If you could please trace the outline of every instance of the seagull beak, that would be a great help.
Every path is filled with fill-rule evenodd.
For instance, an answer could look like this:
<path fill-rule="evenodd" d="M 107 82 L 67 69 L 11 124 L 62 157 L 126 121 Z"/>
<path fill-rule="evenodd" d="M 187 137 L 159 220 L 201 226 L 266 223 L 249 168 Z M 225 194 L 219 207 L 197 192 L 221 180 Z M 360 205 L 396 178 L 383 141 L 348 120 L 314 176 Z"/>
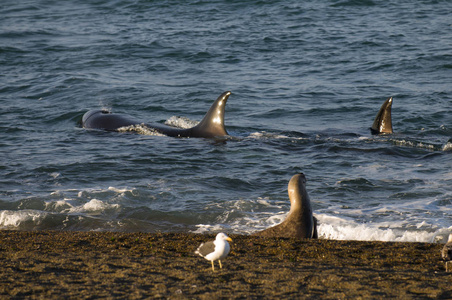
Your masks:
<path fill-rule="evenodd" d="M 229 237 L 227 237 L 226 240 L 230 242 L 232 242 L 232 239 Z"/>

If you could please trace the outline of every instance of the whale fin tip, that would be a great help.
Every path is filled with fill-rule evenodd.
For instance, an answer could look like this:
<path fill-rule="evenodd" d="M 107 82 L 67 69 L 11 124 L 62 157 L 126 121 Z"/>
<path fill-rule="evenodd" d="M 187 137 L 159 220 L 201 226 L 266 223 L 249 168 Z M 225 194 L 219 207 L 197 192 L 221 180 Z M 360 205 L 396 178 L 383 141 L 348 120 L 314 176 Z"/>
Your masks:
<path fill-rule="evenodd" d="M 392 123 L 391 110 L 393 101 L 393 97 L 390 97 L 386 99 L 386 100 L 382 105 L 379 111 L 376 116 L 372 126 L 370 129 L 371 129 L 372 134 L 392 134 L 393 132 Z"/>

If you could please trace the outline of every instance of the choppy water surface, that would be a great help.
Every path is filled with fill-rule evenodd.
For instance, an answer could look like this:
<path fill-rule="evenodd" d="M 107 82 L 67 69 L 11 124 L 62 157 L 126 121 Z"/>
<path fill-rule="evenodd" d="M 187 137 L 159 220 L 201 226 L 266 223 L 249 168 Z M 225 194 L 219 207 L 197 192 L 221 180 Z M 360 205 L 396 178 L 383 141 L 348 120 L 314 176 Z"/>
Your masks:
<path fill-rule="evenodd" d="M 39 230 L 70 230 L 159 231 L 251 233 L 281 222 L 288 211 L 287 183 L 294 173 L 305 172 L 314 211 L 320 221 L 320 237 L 335 239 L 441 242 L 452 229 L 452 40 L 451 1 L 311 1 L 144 1 L 6 1 L 0 3 L 0 112 L 0 227 L 4 229 Z M 102 108 L 132 115 L 140 119 L 188 127 L 201 119 L 216 97 L 226 90 L 232 91 L 226 107 L 226 127 L 232 138 L 224 142 L 205 139 L 177 139 L 140 132 L 114 133 L 81 129 L 78 123 L 86 110 Z M 393 136 L 372 136 L 368 130 L 381 104 L 388 96 L 393 96 Z"/>

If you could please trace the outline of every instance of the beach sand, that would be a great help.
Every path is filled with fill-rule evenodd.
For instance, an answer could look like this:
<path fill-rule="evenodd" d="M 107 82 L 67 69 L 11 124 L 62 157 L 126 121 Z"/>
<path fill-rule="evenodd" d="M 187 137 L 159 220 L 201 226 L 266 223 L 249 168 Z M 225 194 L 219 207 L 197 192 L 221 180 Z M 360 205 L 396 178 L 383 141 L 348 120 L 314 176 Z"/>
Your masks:
<path fill-rule="evenodd" d="M 214 239 L 214 235 L 174 233 L 154 234 L 142 233 L 46 231 L 0 231 L 0 298 L 66 299 L 109 298 L 161 298 L 184 299 L 247 298 L 377 298 L 452 298 L 452 273 L 446 273 L 440 254 L 443 244 L 317 240 L 302 240 L 254 237 L 241 235 L 232 235 L 231 252 L 223 262 L 223 269 L 219 269 L 217 262 L 213 273 L 210 262 L 193 253 L 200 243 Z"/>

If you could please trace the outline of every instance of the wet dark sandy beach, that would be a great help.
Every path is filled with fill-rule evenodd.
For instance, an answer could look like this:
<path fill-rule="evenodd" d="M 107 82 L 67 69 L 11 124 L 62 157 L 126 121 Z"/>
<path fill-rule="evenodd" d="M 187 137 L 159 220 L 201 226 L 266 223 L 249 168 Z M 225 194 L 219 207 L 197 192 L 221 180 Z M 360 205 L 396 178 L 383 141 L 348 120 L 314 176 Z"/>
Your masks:
<path fill-rule="evenodd" d="M 441 244 L 310 240 L 274 239 L 232 235 L 231 253 L 223 262 L 223 269 L 212 271 L 210 262 L 193 253 L 200 243 L 213 238 L 211 235 L 92 232 L 42 232 L 0 231 L 0 297 L 5 298 L 75 299 L 104 298 L 185 298 L 208 299 L 225 297 L 230 298 L 280 298 L 284 297 L 329 298 L 439 298 L 452 299 L 452 273 L 446 273 L 444 265 L 440 258 Z"/>

